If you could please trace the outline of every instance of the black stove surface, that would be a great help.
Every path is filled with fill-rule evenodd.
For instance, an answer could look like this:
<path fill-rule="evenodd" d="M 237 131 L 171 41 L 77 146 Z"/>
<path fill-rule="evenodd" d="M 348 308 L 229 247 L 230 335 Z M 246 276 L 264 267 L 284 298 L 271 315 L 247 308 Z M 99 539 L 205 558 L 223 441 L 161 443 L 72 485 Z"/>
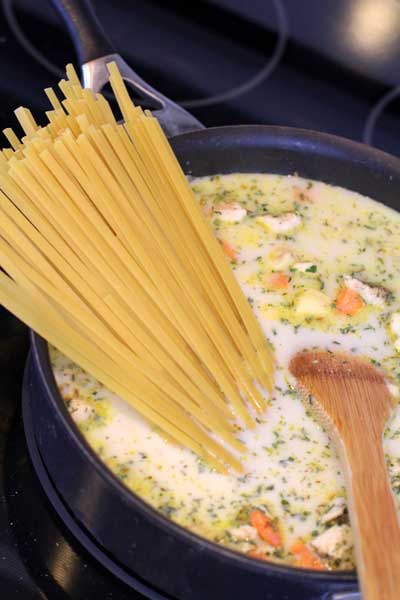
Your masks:
<path fill-rule="evenodd" d="M 136 592 L 111 575 L 94 559 L 88 554 L 72 536 L 55 513 L 43 491 L 28 456 L 20 415 L 17 414 L 10 431 L 7 443 L 5 467 L 5 501 L 10 533 L 3 560 L 2 570 L 5 574 L 5 582 L 0 590 L 7 593 L 7 598 L 22 598 L 31 600 L 97 598 L 126 600 L 131 599 L 141 599 L 145 597 Z"/>
<path fill-rule="evenodd" d="M 396 100 L 400 92 L 400 3 L 396 0 L 267 0 L 213 0 L 183 3 L 178 0 L 95 0 L 94 4 L 99 17 L 117 49 L 145 80 L 173 99 L 180 99 L 207 126 L 242 123 L 267 123 L 316 129 L 362 141 L 369 141 L 396 155 L 400 155 L 400 103 Z M 144 598 L 111 575 L 84 550 L 65 528 L 45 496 L 28 457 L 21 421 L 21 387 L 24 363 L 29 346 L 26 328 L 0 307 L 0 597 L 5 599 L 44 600 L 129 599 Z M 1 0 L 3 9 L 0 27 L 0 128 L 10 126 L 13 108 L 21 104 L 32 108 L 34 113 L 48 109 L 42 89 L 57 83 L 67 62 L 76 62 L 74 49 L 58 16 L 48 0 Z"/>
<path fill-rule="evenodd" d="M 100 599 L 137 600 L 146 598 L 110 574 L 74 539 L 54 510 L 44 492 L 29 457 L 22 422 L 20 406 L 22 376 L 28 343 L 25 327 L 13 320 L 3 310 L 1 317 L 2 342 L 0 348 L 0 407 L 1 422 L 0 445 L 0 597 L 9 600 L 17 599 L 32 600 L 80 600 L 92 598 Z"/>

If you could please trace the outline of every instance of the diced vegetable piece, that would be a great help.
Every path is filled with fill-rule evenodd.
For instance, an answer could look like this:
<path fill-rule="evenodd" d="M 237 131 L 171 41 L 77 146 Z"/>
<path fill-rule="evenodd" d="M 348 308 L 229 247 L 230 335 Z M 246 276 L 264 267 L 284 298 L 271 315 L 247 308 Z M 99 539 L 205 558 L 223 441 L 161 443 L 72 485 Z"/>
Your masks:
<path fill-rule="evenodd" d="M 396 312 L 391 315 L 390 325 L 391 331 L 395 337 L 400 337 L 400 313 Z"/>
<path fill-rule="evenodd" d="M 263 529 L 264 527 L 269 526 L 271 521 L 269 517 L 268 517 L 261 511 L 256 509 L 251 511 L 250 516 L 250 523 L 252 527 L 256 528 L 256 529 L 259 534 L 259 531 Z"/>
<path fill-rule="evenodd" d="M 359 312 L 364 306 L 364 302 L 360 295 L 355 291 L 346 287 L 342 287 L 339 291 L 337 295 L 335 303 L 337 310 L 344 314 L 351 316 Z"/>
<path fill-rule="evenodd" d="M 267 276 L 266 281 L 266 288 L 273 290 L 284 290 L 288 288 L 289 282 L 289 277 L 283 273 L 279 272 L 271 274 Z"/>
<path fill-rule="evenodd" d="M 290 552 L 295 555 L 301 554 L 302 553 L 306 550 L 308 550 L 305 544 L 301 540 L 297 540 L 297 541 L 293 543 L 290 549 Z"/>
<path fill-rule="evenodd" d="M 396 338 L 394 341 L 394 347 L 397 352 L 400 352 L 400 312 L 396 312 L 391 315 L 390 320 L 389 327 L 390 325 L 390 330 L 394 338 Z"/>
<path fill-rule="evenodd" d="M 324 570 L 325 567 L 319 558 L 311 552 L 311 551 L 303 542 L 299 540 L 291 546 L 290 551 L 295 557 L 294 565 L 299 567 L 312 569 L 319 570 Z"/>
<path fill-rule="evenodd" d="M 222 247 L 225 253 L 231 260 L 236 261 L 237 259 L 237 253 L 234 247 L 225 240 L 223 240 L 222 243 Z"/>
<path fill-rule="evenodd" d="M 282 540 L 281 536 L 279 532 L 274 530 L 272 527 L 267 527 L 269 528 L 265 528 L 263 532 L 262 539 L 272 546 L 274 547 L 278 547 L 282 546 Z"/>
<path fill-rule="evenodd" d="M 266 561 L 270 560 L 268 556 L 265 554 L 255 549 L 248 551 L 247 554 L 247 555 L 253 558 L 260 560 Z"/>
<path fill-rule="evenodd" d="M 274 547 L 278 547 L 282 545 L 282 541 L 280 533 L 273 528 L 271 519 L 266 515 L 259 510 L 253 510 L 250 514 L 250 525 L 256 529 L 260 538 L 265 541 L 269 544 Z"/>
<path fill-rule="evenodd" d="M 302 293 L 297 299 L 296 312 L 305 316 L 311 316 L 317 318 L 322 318 L 327 315 L 330 309 L 331 301 L 329 297 L 323 293 L 315 289 L 309 289 Z"/>

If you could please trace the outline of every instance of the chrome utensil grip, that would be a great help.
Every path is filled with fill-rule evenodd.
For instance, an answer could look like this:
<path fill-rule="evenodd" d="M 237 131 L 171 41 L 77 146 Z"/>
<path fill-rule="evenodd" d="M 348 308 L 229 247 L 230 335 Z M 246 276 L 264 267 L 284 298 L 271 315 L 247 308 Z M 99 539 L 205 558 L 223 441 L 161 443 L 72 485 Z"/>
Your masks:
<path fill-rule="evenodd" d="M 163 129 L 168 136 L 172 136 L 204 128 L 204 127 L 196 118 L 148 84 L 129 66 L 119 54 L 113 53 L 91 61 L 82 65 L 83 84 L 95 92 L 99 92 L 109 79 L 109 75 L 107 67 L 107 63 L 115 61 L 123 78 L 136 92 L 140 97 L 150 100 L 159 107 L 152 112 L 158 119 Z"/>
<path fill-rule="evenodd" d="M 79 60 L 81 64 L 91 61 L 101 56 L 114 53 L 115 51 L 96 16 L 90 1 L 88 0 L 51 0 L 54 5 L 62 17 L 71 35 Z"/>

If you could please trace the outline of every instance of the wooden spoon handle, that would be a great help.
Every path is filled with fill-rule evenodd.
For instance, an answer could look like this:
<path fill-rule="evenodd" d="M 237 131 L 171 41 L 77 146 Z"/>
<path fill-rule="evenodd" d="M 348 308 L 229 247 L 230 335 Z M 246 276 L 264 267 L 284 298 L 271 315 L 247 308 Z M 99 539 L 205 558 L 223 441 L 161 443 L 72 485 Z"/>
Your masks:
<path fill-rule="evenodd" d="M 400 600 L 400 528 L 395 499 L 390 486 L 382 445 L 382 436 L 376 432 L 371 435 L 359 436 L 357 442 L 353 439 L 343 443 L 343 462 L 344 472 L 347 482 L 349 514 L 352 526 L 358 571 L 364 600 Z"/>

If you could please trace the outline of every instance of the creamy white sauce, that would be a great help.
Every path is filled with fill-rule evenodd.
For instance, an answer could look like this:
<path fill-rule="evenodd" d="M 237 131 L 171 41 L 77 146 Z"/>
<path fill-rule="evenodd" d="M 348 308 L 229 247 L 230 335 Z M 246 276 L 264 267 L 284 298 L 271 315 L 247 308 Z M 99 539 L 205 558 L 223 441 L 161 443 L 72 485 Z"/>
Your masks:
<path fill-rule="evenodd" d="M 241 524 L 240 510 L 260 507 L 270 515 L 278 518 L 283 539 L 283 548 L 269 552 L 274 560 L 291 561 L 289 550 L 294 540 L 315 538 L 328 528 L 322 517 L 335 498 L 345 495 L 343 478 L 337 456 L 326 434 L 306 411 L 286 367 L 292 355 L 303 348 L 320 347 L 366 355 L 382 364 L 395 383 L 400 374 L 399 362 L 387 325 L 390 315 L 400 307 L 400 216 L 371 200 L 349 191 L 316 182 L 310 184 L 299 178 L 268 175 L 230 175 L 216 179 L 204 178 L 192 181 L 196 195 L 205 207 L 218 237 L 227 241 L 237 249 L 238 261 L 233 266 L 237 277 L 275 351 L 278 366 L 274 391 L 267 411 L 254 430 L 242 433 L 241 438 L 246 444 L 245 475 L 222 475 L 211 471 L 189 451 L 167 441 L 129 406 L 54 350 L 52 357 L 57 381 L 74 418 L 88 440 L 108 465 L 130 488 L 171 518 L 199 533 L 244 551 L 254 548 L 250 543 L 234 539 L 228 532 Z M 302 289 L 323 287 L 323 293 L 334 298 L 343 275 L 355 271 L 361 273 L 361 277 L 389 288 L 394 293 L 390 305 L 382 307 L 365 306 L 358 316 L 340 315 L 333 307 L 326 319 L 306 320 L 294 314 L 293 304 Z M 284 270 L 292 277 L 289 292 L 271 291 L 265 287 L 265 274 L 270 269 L 269 252 L 280 245 L 293 251 L 297 261 L 316 265 L 316 273 L 296 273 Z M 400 410 L 396 410 L 388 426 L 384 442 L 394 489 L 400 494 Z M 261 209 L 275 216 L 289 212 L 301 215 L 302 226 L 292 232 L 269 232 L 255 221 Z M 239 203 L 247 209 L 247 217 L 239 223 L 218 220 L 218 212 L 213 216 L 211 207 L 220 201 Z M 344 552 L 343 556 L 327 562 L 331 567 L 351 567 L 351 552 Z M 298 189 L 304 190 L 307 201 L 300 204 Z"/>

